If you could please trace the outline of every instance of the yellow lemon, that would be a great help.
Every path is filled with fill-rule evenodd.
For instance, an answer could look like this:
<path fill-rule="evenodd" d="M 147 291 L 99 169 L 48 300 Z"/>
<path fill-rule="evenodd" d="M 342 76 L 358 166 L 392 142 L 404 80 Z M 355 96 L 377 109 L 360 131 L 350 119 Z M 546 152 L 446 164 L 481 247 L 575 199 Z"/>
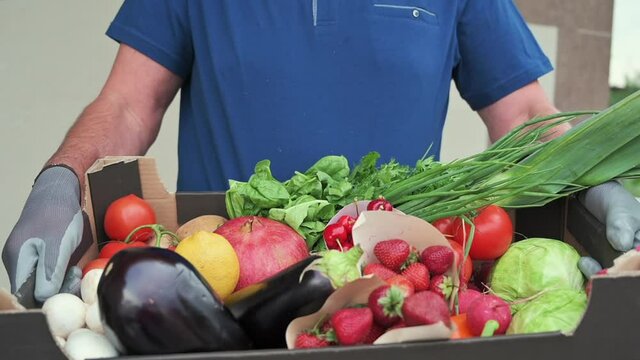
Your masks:
<path fill-rule="evenodd" d="M 194 234 L 180 241 L 175 251 L 189 261 L 200 273 L 219 296 L 223 299 L 233 292 L 239 279 L 240 269 L 238 258 L 232 246 L 223 236 L 207 231 L 199 231 Z"/>

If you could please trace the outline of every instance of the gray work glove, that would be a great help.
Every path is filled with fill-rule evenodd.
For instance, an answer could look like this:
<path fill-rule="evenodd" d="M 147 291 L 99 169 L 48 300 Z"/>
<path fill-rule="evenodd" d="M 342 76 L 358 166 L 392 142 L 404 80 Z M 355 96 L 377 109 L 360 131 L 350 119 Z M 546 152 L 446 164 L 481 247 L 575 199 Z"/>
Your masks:
<path fill-rule="evenodd" d="M 8 238 L 2 253 L 2 259 L 9 275 L 12 291 L 24 306 L 35 306 L 34 297 L 37 302 L 43 302 L 48 298 L 60 292 L 78 293 L 82 273 L 78 267 L 69 267 L 70 264 L 75 264 L 90 245 L 92 241 L 90 231 L 83 235 L 87 218 L 80 207 L 80 188 L 78 179 L 74 172 L 63 166 L 54 166 L 45 170 L 38 176 L 19 219 Z"/>
<path fill-rule="evenodd" d="M 606 232 L 606 237 L 613 248 L 620 251 L 627 251 L 636 245 L 640 244 L 640 204 L 634 196 L 625 189 L 619 183 L 611 181 L 594 187 L 580 194 L 579 198 L 588 210 L 601 222 L 605 224 Z M 582 257 L 579 262 L 580 269 L 588 278 L 602 269 L 601 265 L 591 257 Z"/>

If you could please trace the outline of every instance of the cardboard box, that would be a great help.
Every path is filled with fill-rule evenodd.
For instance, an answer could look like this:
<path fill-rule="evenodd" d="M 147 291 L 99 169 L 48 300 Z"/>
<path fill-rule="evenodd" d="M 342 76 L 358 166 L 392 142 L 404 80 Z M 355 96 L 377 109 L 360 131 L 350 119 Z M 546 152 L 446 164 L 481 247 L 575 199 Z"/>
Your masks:
<path fill-rule="evenodd" d="M 639 357 L 635 344 L 640 322 L 640 273 L 636 271 L 624 271 L 612 276 L 596 277 L 585 316 L 574 334 L 548 333 L 506 336 L 449 341 L 437 341 L 369 346 L 337 347 L 315 350 L 289 350 L 285 349 L 167 355 L 141 357 L 148 360 L 199 359 L 278 359 L 284 357 L 299 359 L 363 359 L 372 360 L 399 357 L 403 359 L 483 359 L 502 360 L 598 358 L 607 359 L 627 359 Z M 92 230 L 98 242 L 106 240 L 101 222 L 108 203 L 130 192 L 141 196 L 151 203 L 157 212 L 158 221 L 172 229 L 196 216 L 204 214 L 226 215 L 223 193 L 168 193 L 159 179 L 153 158 L 107 158 L 98 161 L 87 174 L 86 211 L 98 221 L 92 222 Z M 516 232 L 527 237 L 545 236 L 558 239 L 573 238 L 591 255 L 609 267 L 619 254 L 613 251 L 605 240 L 603 226 L 572 198 L 552 203 L 545 207 L 516 211 Z M 39 310 L 22 310 L 9 302 L 4 302 L 0 293 L 0 358 L 10 360 L 40 359 L 61 360 L 67 359 L 58 348 L 48 330 L 45 317 Z"/>

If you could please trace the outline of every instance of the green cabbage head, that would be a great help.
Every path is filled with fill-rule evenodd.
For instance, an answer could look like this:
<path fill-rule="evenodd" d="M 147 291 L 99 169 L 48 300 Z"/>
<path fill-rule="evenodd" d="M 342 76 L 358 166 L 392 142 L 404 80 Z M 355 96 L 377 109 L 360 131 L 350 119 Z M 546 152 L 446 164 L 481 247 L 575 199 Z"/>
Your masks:
<path fill-rule="evenodd" d="M 489 281 L 492 291 L 507 302 L 513 302 L 520 299 L 525 299 L 544 291 L 564 289 L 583 290 L 583 276 L 577 266 L 580 256 L 573 247 L 561 241 L 541 238 L 531 238 L 514 243 L 503 256 L 496 261 Z M 512 310 L 517 311 L 521 305 L 512 306 Z"/>
<path fill-rule="evenodd" d="M 553 290 L 545 293 L 527 303 L 513 316 L 512 321 L 507 330 L 507 334 L 518 334 L 559 331 L 566 333 L 571 332 L 577 327 L 587 307 L 587 297 L 584 291 L 580 290 L 563 289 L 561 290 Z"/>

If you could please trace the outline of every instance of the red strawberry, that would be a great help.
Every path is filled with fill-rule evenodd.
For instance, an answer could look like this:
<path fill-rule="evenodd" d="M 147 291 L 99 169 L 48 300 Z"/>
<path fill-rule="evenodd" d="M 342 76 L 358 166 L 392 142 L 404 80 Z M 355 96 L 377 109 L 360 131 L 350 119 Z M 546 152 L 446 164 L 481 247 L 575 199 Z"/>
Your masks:
<path fill-rule="evenodd" d="M 401 320 L 401 311 L 405 296 L 405 291 L 396 286 L 383 285 L 377 288 L 369 294 L 368 305 L 372 312 L 374 320 L 376 323 L 386 328 Z"/>
<path fill-rule="evenodd" d="M 412 282 L 413 285 L 416 292 L 420 291 L 429 290 L 430 279 L 429 270 L 424 264 L 420 263 L 413 263 L 402 272 L 402 275 Z"/>
<path fill-rule="evenodd" d="M 296 338 L 294 347 L 298 349 L 303 348 L 316 348 L 327 347 L 330 345 L 328 341 L 315 334 L 307 332 L 302 332 Z"/>
<path fill-rule="evenodd" d="M 385 328 L 380 326 L 375 323 L 374 323 L 369 333 L 363 342 L 365 344 L 373 344 L 377 338 L 378 338 L 383 334 L 385 333 Z"/>
<path fill-rule="evenodd" d="M 426 265 L 430 272 L 435 275 L 442 274 L 446 272 L 450 268 L 453 263 L 454 259 L 454 254 L 453 250 L 449 247 L 440 245 L 427 247 L 421 254 L 421 259 L 422 263 Z"/>
<path fill-rule="evenodd" d="M 415 294 L 405 299 L 402 310 L 404 322 L 405 322 L 407 326 L 428 325 L 434 324 L 441 321 L 447 326 L 450 326 L 450 318 L 448 306 L 442 297 L 430 291 L 415 292 Z"/>
<path fill-rule="evenodd" d="M 322 334 L 326 334 L 334 330 L 331 324 L 330 320 L 327 321 L 325 321 L 320 327 L 320 331 Z"/>
<path fill-rule="evenodd" d="M 402 289 L 405 293 L 405 297 L 412 295 L 415 291 L 415 289 L 412 282 L 403 276 L 401 275 L 396 275 L 384 281 L 389 285 L 394 285 Z"/>
<path fill-rule="evenodd" d="M 450 277 L 443 275 L 435 275 L 431 280 L 429 290 L 440 296 L 441 298 L 445 299 L 449 298 L 453 289 L 453 283 Z"/>
<path fill-rule="evenodd" d="M 386 280 L 392 277 L 397 275 L 395 272 L 387 268 L 383 265 L 379 263 L 372 263 L 365 266 L 363 270 L 363 275 L 375 275 L 382 279 L 382 280 Z"/>
<path fill-rule="evenodd" d="M 373 315 L 371 311 L 367 306 L 363 308 L 347 308 L 339 310 L 332 315 L 331 322 L 339 344 L 344 345 L 353 345 L 362 343 L 370 332 L 373 325 Z"/>
<path fill-rule="evenodd" d="M 374 254 L 379 261 L 388 268 L 397 272 L 405 268 L 412 263 L 416 262 L 418 258 L 417 251 L 412 251 L 412 247 L 405 241 L 400 239 L 392 239 L 383 241 L 377 243 L 374 248 Z"/>

